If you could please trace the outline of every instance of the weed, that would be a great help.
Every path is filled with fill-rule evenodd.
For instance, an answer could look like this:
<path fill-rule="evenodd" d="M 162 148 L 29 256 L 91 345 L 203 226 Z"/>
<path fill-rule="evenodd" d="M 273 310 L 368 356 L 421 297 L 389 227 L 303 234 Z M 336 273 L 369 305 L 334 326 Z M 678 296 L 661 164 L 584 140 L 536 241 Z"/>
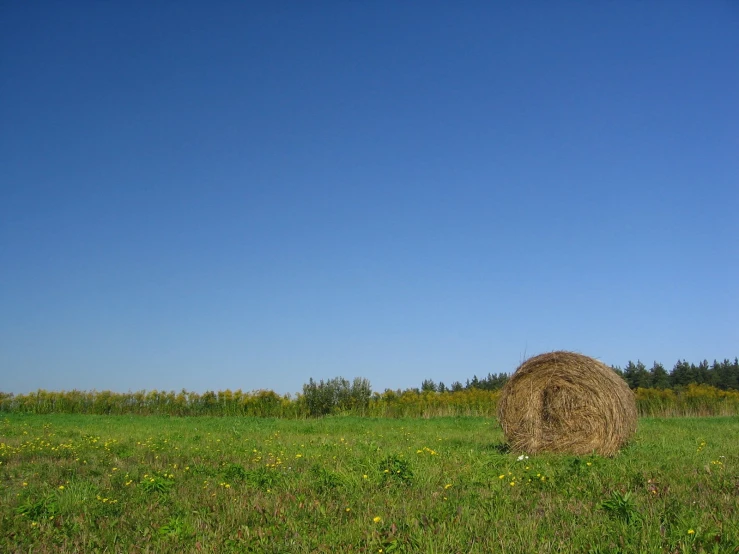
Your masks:
<path fill-rule="evenodd" d="M 244 481 L 247 477 L 247 472 L 243 466 L 239 464 L 233 463 L 226 467 L 223 473 L 225 479 L 231 481 Z"/>
<path fill-rule="evenodd" d="M 167 522 L 158 529 L 158 535 L 165 537 L 175 537 L 179 539 L 194 535 L 195 532 L 191 525 L 189 525 L 185 518 L 181 516 L 175 516 L 170 518 Z"/>
<path fill-rule="evenodd" d="M 156 475 L 146 475 L 140 484 L 142 489 L 148 494 L 157 493 L 166 493 L 170 491 L 174 485 L 174 481 L 163 476 L 154 474 Z"/>
<path fill-rule="evenodd" d="M 609 499 L 601 503 L 601 508 L 608 512 L 611 516 L 622 520 L 628 524 L 635 522 L 641 521 L 641 516 L 635 506 L 633 500 L 632 494 L 629 492 L 621 493 L 617 491 L 613 491 Z"/>
<path fill-rule="evenodd" d="M 277 484 L 281 482 L 282 477 L 277 470 L 266 467 L 259 467 L 259 468 L 246 472 L 246 479 L 250 484 L 256 488 L 265 490 L 269 489 L 270 490 L 274 488 Z"/>
<path fill-rule="evenodd" d="M 324 492 L 329 490 L 338 488 L 343 484 L 343 480 L 339 474 L 319 465 L 315 465 L 310 469 L 319 490 Z"/>
<path fill-rule="evenodd" d="M 378 468 L 381 473 L 382 478 L 385 482 L 398 481 L 407 485 L 411 484 L 414 475 L 412 470 L 408 461 L 396 455 L 389 455 L 380 462 Z"/>
<path fill-rule="evenodd" d="M 23 516 L 36 522 L 43 519 L 47 519 L 56 515 L 59 511 L 56 499 L 48 496 L 37 500 L 27 499 L 19 506 L 15 510 L 17 514 Z"/>

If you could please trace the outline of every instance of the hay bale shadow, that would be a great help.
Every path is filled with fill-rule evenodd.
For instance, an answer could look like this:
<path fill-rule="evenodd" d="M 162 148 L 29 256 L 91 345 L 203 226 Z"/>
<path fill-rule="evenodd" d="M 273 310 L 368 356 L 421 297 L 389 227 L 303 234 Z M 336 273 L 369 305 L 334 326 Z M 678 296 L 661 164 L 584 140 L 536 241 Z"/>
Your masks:
<path fill-rule="evenodd" d="M 499 454 L 507 454 L 511 452 L 511 448 L 507 443 L 503 442 L 499 442 L 493 443 L 483 446 L 483 450 L 488 450 L 493 451 Z"/>

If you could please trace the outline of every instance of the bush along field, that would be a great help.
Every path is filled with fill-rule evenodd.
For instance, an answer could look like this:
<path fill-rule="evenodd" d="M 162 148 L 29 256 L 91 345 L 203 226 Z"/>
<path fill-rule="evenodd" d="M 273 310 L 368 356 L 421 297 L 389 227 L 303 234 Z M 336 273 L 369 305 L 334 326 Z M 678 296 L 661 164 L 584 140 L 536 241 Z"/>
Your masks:
<path fill-rule="evenodd" d="M 635 439 L 615 457 L 547 455 L 527 456 L 507 451 L 497 422 L 491 418 L 382 419 L 350 417 L 296 420 L 262 418 L 162 417 L 9 414 L 0 419 L 0 552 L 258 552 L 273 553 L 364 552 L 482 553 L 495 552 L 739 552 L 739 418 L 641 419 Z"/>
<path fill-rule="evenodd" d="M 0 392 L 0 414 L 53 414 L 212 416 L 270 417 L 299 419 L 327 415 L 343 415 L 388 417 L 495 416 L 501 390 L 475 388 L 453 391 L 411 389 L 394 391 L 389 389 L 381 393 L 371 391 L 369 381 L 356 377 L 352 383 L 342 377 L 316 383 L 312 380 L 303 386 L 303 393 L 295 396 L 278 394 L 269 390 L 245 392 L 240 390 L 210 391 L 203 393 L 153 390 L 121 393 L 108 391 L 39 391 L 17 395 Z M 739 390 L 722 390 L 706 384 L 690 384 L 676 389 L 636 388 L 634 392 L 639 415 L 652 417 L 739 416 Z"/>

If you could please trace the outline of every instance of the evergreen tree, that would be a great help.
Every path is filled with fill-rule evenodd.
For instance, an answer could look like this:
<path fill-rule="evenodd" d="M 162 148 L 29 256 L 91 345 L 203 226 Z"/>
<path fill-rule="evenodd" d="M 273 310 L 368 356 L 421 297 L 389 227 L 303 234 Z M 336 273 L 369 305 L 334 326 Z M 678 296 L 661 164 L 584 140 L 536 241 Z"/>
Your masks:
<path fill-rule="evenodd" d="M 663 365 L 655 361 L 650 371 L 651 388 L 664 389 L 669 388 L 669 375 L 663 366 Z"/>
<path fill-rule="evenodd" d="M 490 373 L 483 379 L 479 380 L 476 388 L 479 388 L 485 390 L 498 390 L 502 388 L 508 380 L 509 376 L 505 373 L 495 374 Z"/>
<path fill-rule="evenodd" d="M 683 387 L 693 382 L 693 372 L 690 364 L 683 360 L 677 362 L 670 374 L 670 378 L 669 380 L 671 388 L 679 387 Z"/>
<path fill-rule="evenodd" d="M 651 385 L 651 376 L 649 371 L 647 371 L 645 365 L 639 360 L 635 365 L 633 362 L 629 361 L 624 371 L 624 375 L 623 376 L 631 389 L 642 388 L 649 388 Z"/>
<path fill-rule="evenodd" d="M 734 363 L 730 362 L 727 358 L 723 362 L 719 363 L 714 361 L 711 371 L 715 374 L 716 384 L 717 387 L 723 390 L 739 390 L 739 360 L 735 359 Z"/>
<path fill-rule="evenodd" d="M 693 368 L 694 376 L 693 378 L 695 383 L 702 384 L 712 384 L 712 378 L 707 360 L 703 360 L 698 366 L 690 366 Z"/>
<path fill-rule="evenodd" d="M 431 379 L 427 379 L 422 382 L 421 389 L 424 392 L 436 392 L 437 390 L 437 386 L 433 380 Z"/>

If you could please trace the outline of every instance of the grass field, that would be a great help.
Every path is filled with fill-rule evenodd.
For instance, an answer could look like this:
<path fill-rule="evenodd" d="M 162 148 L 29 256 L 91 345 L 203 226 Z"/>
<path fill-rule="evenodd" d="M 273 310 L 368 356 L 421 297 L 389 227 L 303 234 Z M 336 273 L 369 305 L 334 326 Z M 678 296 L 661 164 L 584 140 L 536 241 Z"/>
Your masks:
<path fill-rule="evenodd" d="M 739 552 L 739 417 L 713 418 L 641 419 L 635 440 L 614 459 L 547 455 L 525 458 L 507 452 L 496 420 L 487 418 L 381 419 L 347 417 L 301 420 L 241 418 L 36 415 L 9 415 L 0 420 L 0 552 L 334 552 L 421 552 L 426 553 L 491 552 Z"/>

